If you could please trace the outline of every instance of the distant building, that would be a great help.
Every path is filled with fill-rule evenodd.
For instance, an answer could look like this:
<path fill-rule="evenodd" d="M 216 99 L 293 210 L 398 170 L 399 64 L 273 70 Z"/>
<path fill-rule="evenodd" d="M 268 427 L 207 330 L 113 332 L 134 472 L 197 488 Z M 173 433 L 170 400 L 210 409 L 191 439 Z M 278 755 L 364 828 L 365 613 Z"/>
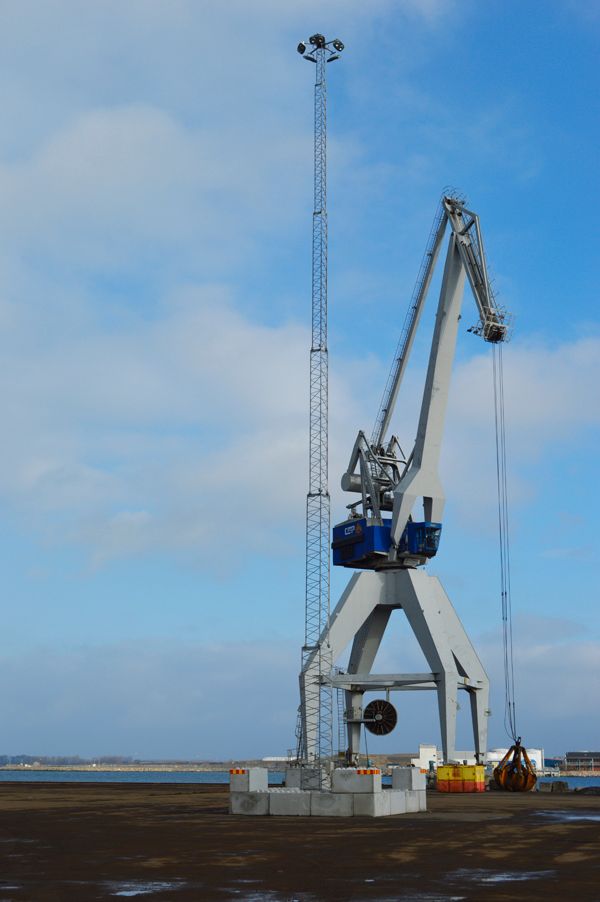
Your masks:
<path fill-rule="evenodd" d="M 543 749 L 531 748 L 527 745 L 527 754 L 534 768 L 538 771 L 544 769 L 545 763 L 544 753 Z M 484 761 L 486 765 L 496 766 L 508 752 L 508 748 L 498 748 L 489 750 L 485 756 Z"/>
<path fill-rule="evenodd" d="M 424 744 L 420 744 L 419 749 L 419 756 L 409 760 L 413 767 L 418 768 L 423 772 L 427 772 L 432 769 L 437 770 L 438 762 L 443 759 L 441 753 L 435 745 Z"/>
<path fill-rule="evenodd" d="M 576 752 L 568 752 L 565 757 L 565 769 L 572 770 L 600 771 L 600 751 L 593 752 L 589 751 L 578 751 Z"/>

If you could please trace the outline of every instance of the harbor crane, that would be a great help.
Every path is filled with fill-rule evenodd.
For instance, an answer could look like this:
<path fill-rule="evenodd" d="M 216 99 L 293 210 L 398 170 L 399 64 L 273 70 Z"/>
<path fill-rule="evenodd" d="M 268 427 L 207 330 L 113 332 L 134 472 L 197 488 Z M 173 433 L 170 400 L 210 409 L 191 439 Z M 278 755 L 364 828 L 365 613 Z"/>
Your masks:
<path fill-rule="evenodd" d="M 457 614 L 437 577 L 425 573 L 424 565 L 438 553 L 445 498 L 438 470 L 451 376 L 465 284 L 468 280 L 480 318 L 470 330 L 494 346 L 507 340 L 509 329 L 507 313 L 497 305 L 489 280 L 479 219 L 460 197 L 444 193 L 439 204 L 372 435 L 359 431 L 341 487 L 359 498 L 348 506 L 348 517 L 333 528 L 333 564 L 356 570 L 323 630 L 314 652 L 303 663 L 301 681 L 306 687 L 326 684 L 344 692 L 348 741 L 347 760 L 352 765 L 359 759 L 361 726 L 380 736 L 393 730 L 398 716 L 388 697 L 391 691 L 432 690 L 437 692 L 444 762 L 456 760 L 456 722 L 458 689 L 469 695 L 476 757 L 480 761 L 487 747 L 489 680 Z M 406 456 L 395 434 L 388 435 L 397 400 L 436 265 L 448 229 L 448 245 L 415 443 Z M 392 613 L 402 609 L 428 663 L 428 673 L 371 673 L 375 658 Z M 318 760 L 316 711 L 305 705 L 302 711 L 305 760 Z M 353 643 L 346 672 L 333 667 L 349 644 Z M 324 675 L 319 649 L 328 648 L 333 669 Z M 363 707 L 364 692 L 385 692 L 386 699 L 376 699 Z M 422 499 L 423 515 L 419 517 L 415 505 Z"/>

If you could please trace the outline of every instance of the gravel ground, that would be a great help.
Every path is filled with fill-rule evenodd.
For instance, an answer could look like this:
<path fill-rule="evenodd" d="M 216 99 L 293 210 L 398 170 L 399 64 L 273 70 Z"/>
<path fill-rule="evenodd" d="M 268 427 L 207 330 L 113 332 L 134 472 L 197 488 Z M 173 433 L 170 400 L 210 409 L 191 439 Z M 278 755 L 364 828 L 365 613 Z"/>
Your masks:
<path fill-rule="evenodd" d="M 468 795 L 428 794 L 428 812 L 382 819 L 290 818 L 233 817 L 227 814 L 227 787 L 223 785 L 49 784 L 6 783 L 0 787 L 0 902 L 63 900 L 102 900 L 128 898 L 182 902 L 193 900 L 244 900 L 248 902 L 317 902 L 321 900 L 447 902 L 463 900 L 594 900 L 600 902 L 600 797 L 574 793 L 517 795 L 497 792 Z"/>

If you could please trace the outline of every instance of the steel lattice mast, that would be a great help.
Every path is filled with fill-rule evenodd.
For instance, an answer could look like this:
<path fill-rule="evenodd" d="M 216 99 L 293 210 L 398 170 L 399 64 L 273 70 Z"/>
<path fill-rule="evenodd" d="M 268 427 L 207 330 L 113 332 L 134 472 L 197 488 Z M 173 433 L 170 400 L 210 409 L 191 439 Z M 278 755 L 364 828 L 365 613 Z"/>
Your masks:
<path fill-rule="evenodd" d="M 315 34 L 309 40 L 310 48 L 304 43 L 298 44 L 298 50 L 307 60 L 316 64 L 314 95 L 314 196 L 312 242 L 312 337 L 310 355 L 309 476 L 306 512 L 305 638 L 302 653 L 302 672 L 300 680 L 300 717 L 297 756 L 300 761 L 318 764 L 320 760 L 330 758 L 333 751 L 333 691 L 329 679 L 332 667 L 329 645 L 321 643 L 321 636 L 327 633 L 330 611 L 330 498 L 328 490 L 328 360 L 327 337 L 327 204 L 326 113 L 326 64 L 337 58 L 344 45 L 339 41 L 327 42 L 323 35 Z M 317 666 L 307 667 L 310 658 Z"/>

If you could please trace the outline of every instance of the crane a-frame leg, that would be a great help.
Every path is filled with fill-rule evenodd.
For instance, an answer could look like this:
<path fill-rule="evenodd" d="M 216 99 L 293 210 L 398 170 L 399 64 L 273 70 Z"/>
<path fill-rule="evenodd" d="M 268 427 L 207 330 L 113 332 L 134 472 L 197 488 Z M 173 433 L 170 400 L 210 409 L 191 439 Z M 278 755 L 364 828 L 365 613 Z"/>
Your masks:
<path fill-rule="evenodd" d="M 370 673 L 378 650 L 393 609 L 389 606 L 377 605 L 367 618 L 354 638 L 348 666 L 348 673 Z M 348 734 L 348 747 L 352 754 L 357 752 L 359 748 L 362 711 L 362 702 L 363 690 L 345 690 L 346 711 Z"/>
<path fill-rule="evenodd" d="M 457 614 L 437 578 L 420 570 L 408 568 L 378 572 L 368 571 L 354 574 L 332 615 L 329 628 L 321 636 L 321 646 L 328 646 L 332 662 L 336 662 L 351 641 L 352 646 L 347 673 L 331 676 L 331 685 L 346 691 L 349 751 L 352 757 L 358 756 L 362 715 L 362 695 L 368 691 L 395 691 L 415 689 L 429 689 L 437 691 L 444 761 L 456 760 L 456 733 L 457 693 L 460 688 L 470 694 L 475 753 L 480 757 L 486 751 L 489 680 Z M 402 609 L 430 667 L 430 672 L 373 674 L 371 670 L 392 611 Z M 301 678 L 305 681 L 319 678 L 316 663 L 308 659 Z M 315 734 L 308 723 L 306 736 Z"/>

